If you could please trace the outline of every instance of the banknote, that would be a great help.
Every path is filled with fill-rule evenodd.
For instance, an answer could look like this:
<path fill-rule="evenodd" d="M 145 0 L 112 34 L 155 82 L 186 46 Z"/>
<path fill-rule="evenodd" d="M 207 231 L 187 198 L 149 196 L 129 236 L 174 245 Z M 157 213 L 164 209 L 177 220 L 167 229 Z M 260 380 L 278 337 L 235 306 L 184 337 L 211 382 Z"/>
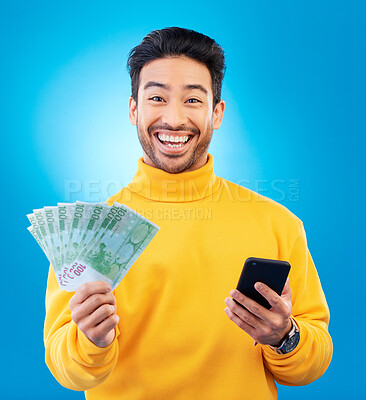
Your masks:
<path fill-rule="evenodd" d="M 27 217 L 32 225 L 33 228 L 37 236 L 39 241 L 42 243 L 44 250 L 45 254 L 53 266 L 54 260 L 52 256 L 53 254 L 52 247 L 49 236 L 47 234 L 45 223 L 44 219 L 41 213 L 38 212 L 36 213 L 33 212 L 32 214 L 28 214 Z"/>
<path fill-rule="evenodd" d="M 58 219 L 59 231 L 60 251 L 61 267 L 60 271 L 57 271 L 56 275 L 59 281 L 60 287 L 63 281 L 65 285 L 64 279 L 62 279 L 63 270 L 66 264 L 66 255 L 68 239 L 71 231 L 71 228 L 75 203 L 58 203 L 57 207 L 58 209 Z"/>
<path fill-rule="evenodd" d="M 78 259 L 75 263 L 65 266 L 63 270 L 63 278 L 68 281 L 67 287 L 78 287 L 89 278 L 90 274 L 92 273 L 92 269 L 88 262 L 88 256 L 90 253 L 111 229 L 120 229 L 124 224 L 124 219 L 121 221 L 121 215 L 126 213 L 121 210 L 121 206 L 119 203 L 115 202 L 109 209 L 102 222 L 93 233 L 89 241 L 78 255 Z"/>
<path fill-rule="evenodd" d="M 95 232 L 93 240 L 90 240 L 90 245 L 84 248 L 82 253 L 75 262 L 75 266 L 80 274 L 80 284 L 85 281 L 86 276 L 88 280 L 103 280 L 110 283 L 114 289 L 125 275 L 134 262 L 146 247 L 160 228 L 127 206 L 116 203 L 111 207 L 111 212 L 103 222 L 99 230 Z M 113 218 L 106 224 L 108 220 L 113 214 Z"/>
<path fill-rule="evenodd" d="M 78 246 L 79 253 L 91 239 L 93 235 L 100 226 L 109 212 L 110 208 L 105 202 L 100 204 L 94 204 L 88 207 L 87 206 L 86 216 L 87 222 L 84 229 L 80 240 Z"/>
<path fill-rule="evenodd" d="M 82 252 L 86 245 L 90 240 L 93 234 L 99 227 L 111 208 L 106 203 L 87 203 L 78 201 L 70 207 L 66 204 L 69 209 L 65 223 L 65 232 L 69 231 L 67 243 L 64 247 L 64 263 L 60 277 L 60 286 L 76 290 L 79 285 L 74 284 L 75 279 L 69 272 L 73 262 L 81 251 Z M 61 206 L 65 206 L 64 202 Z"/>
<path fill-rule="evenodd" d="M 74 206 L 73 211 L 71 226 L 67 243 L 65 247 L 65 262 L 68 266 L 75 259 L 78 253 L 84 246 L 86 237 L 84 239 L 84 233 L 88 231 L 93 231 L 100 225 L 96 222 L 99 220 L 100 214 L 103 214 L 103 206 L 106 206 L 106 203 L 99 204 L 97 203 L 89 203 L 77 201 Z M 90 220 L 95 223 L 90 223 Z M 104 208 L 108 209 L 108 207 L 104 207 Z"/>
<path fill-rule="evenodd" d="M 44 207 L 43 214 L 45 218 L 46 223 L 50 237 L 49 239 L 52 247 L 52 255 L 55 265 L 53 265 L 55 271 L 60 271 L 62 267 L 60 253 L 59 227 L 58 223 L 57 214 L 58 209 L 54 206 L 49 207 Z"/>
<path fill-rule="evenodd" d="M 48 258 L 52 266 L 61 289 L 68 291 L 75 291 L 82 283 L 98 280 L 102 280 L 111 284 L 114 289 L 121 281 L 135 261 L 148 245 L 159 230 L 158 226 L 127 206 L 114 202 L 111 207 L 104 203 L 87 203 L 79 201 L 75 203 L 59 203 L 54 207 L 46 207 L 34 210 L 33 214 L 26 215 L 32 224 L 28 229 Z"/>

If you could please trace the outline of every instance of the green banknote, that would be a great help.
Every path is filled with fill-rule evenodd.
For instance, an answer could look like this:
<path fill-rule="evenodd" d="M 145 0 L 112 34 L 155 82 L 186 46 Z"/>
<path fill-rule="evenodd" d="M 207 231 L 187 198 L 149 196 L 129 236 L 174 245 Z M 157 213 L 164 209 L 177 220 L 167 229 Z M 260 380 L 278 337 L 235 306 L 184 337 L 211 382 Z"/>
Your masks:
<path fill-rule="evenodd" d="M 70 265 L 75 258 L 80 240 L 82 235 L 83 230 L 85 229 L 86 217 L 85 215 L 87 207 L 85 204 L 76 203 L 73 210 L 73 214 L 72 218 L 70 231 L 65 249 L 65 261 L 64 259 L 65 264 Z"/>
<path fill-rule="evenodd" d="M 65 290 L 75 290 L 79 287 L 81 283 L 80 274 L 80 267 L 78 270 L 73 262 L 69 264 L 65 262 L 63 268 L 61 277 L 62 281 L 61 286 L 65 288 Z M 102 222 L 94 229 L 90 239 L 85 245 L 82 249 L 80 248 L 78 253 L 78 257 L 83 254 L 89 246 L 91 246 L 98 237 L 102 235 L 108 225 L 113 218 L 119 206 L 118 203 L 113 203 L 112 207 L 108 207 L 108 211 L 104 217 Z"/>
<path fill-rule="evenodd" d="M 95 232 L 100 226 L 110 210 L 111 206 L 110 208 L 106 203 L 97 204 L 89 205 L 86 210 L 86 224 L 84 224 L 84 228 L 81 232 L 81 237 L 78 243 L 78 251 L 76 256 L 85 248 L 86 244 L 90 241 L 93 236 Z M 81 203 L 80 201 L 76 204 Z"/>
<path fill-rule="evenodd" d="M 62 278 L 63 274 L 63 270 L 66 264 L 66 255 L 68 240 L 71 229 L 74 207 L 75 209 L 75 203 L 58 203 L 57 207 L 58 211 L 57 216 L 58 214 L 59 235 L 60 245 L 60 251 L 61 267 L 60 271 L 55 271 L 58 278 L 59 284 L 61 286 L 68 283 L 64 282 L 66 278 Z"/>
<path fill-rule="evenodd" d="M 78 286 L 86 281 L 95 280 L 102 280 L 110 283 L 114 289 L 126 274 L 131 266 L 159 230 L 159 227 L 136 212 L 128 207 L 117 203 L 113 205 L 111 209 L 113 217 L 105 227 L 101 226 L 92 239 L 77 258 L 70 270 L 70 274 L 74 276 L 75 282 Z"/>
<path fill-rule="evenodd" d="M 47 257 L 50 261 L 53 266 L 55 263 L 53 256 L 53 252 L 52 245 L 49 235 L 47 232 L 45 219 L 43 215 L 37 210 L 33 210 L 37 212 L 27 215 L 28 218 L 39 240 L 42 244 Z"/>
<path fill-rule="evenodd" d="M 159 227 L 128 207 L 115 202 L 111 207 L 105 203 L 87 203 L 79 201 L 75 203 L 58 203 L 57 207 L 47 207 L 35 210 L 33 214 L 28 214 L 27 216 L 32 225 L 27 228 L 44 252 L 52 266 L 61 289 L 74 292 L 82 283 L 98 280 L 102 280 L 111 284 L 114 289 L 124 277 L 134 262 L 148 245 L 158 231 Z"/>
<path fill-rule="evenodd" d="M 74 277 L 68 273 L 70 268 L 78 255 L 84 249 L 86 245 L 92 237 L 94 233 L 99 227 L 111 208 L 105 203 L 88 203 L 77 201 L 79 202 L 74 203 L 72 208 L 69 208 L 70 213 L 64 224 L 68 227 L 64 230 L 69 231 L 67 243 L 64 247 L 65 254 L 63 267 L 60 279 L 60 286 L 76 290 L 78 286 L 73 285 Z M 64 207 L 66 203 L 63 203 L 60 207 Z M 72 212 L 72 217 L 70 220 L 70 215 Z"/>
<path fill-rule="evenodd" d="M 66 249 L 65 262 L 68 266 L 74 261 L 79 253 L 85 247 L 85 240 L 87 240 L 86 234 L 84 238 L 84 233 L 91 232 L 95 230 L 99 226 L 98 222 L 100 219 L 100 215 L 107 214 L 109 207 L 104 203 L 89 203 L 77 201 L 74 206 L 71 226 Z M 105 214 L 103 211 L 105 208 Z"/>
<path fill-rule="evenodd" d="M 48 230 L 47 231 L 49 234 L 49 241 L 52 246 L 53 259 L 55 264 L 53 266 L 55 271 L 60 271 L 62 267 L 60 253 L 59 229 L 57 215 L 58 208 L 54 206 L 50 207 L 44 207 L 43 212 Z"/>

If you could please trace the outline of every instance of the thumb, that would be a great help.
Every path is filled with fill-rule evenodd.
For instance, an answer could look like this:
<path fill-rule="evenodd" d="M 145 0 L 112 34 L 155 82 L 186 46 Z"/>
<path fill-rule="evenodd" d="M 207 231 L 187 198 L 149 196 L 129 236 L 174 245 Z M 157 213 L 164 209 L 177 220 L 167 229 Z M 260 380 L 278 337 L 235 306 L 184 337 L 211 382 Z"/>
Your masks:
<path fill-rule="evenodd" d="M 289 278 L 287 278 L 282 292 L 281 297 L 284 301 L 291 301 L 292 295 L 292 291 L 290 285 Z"/>

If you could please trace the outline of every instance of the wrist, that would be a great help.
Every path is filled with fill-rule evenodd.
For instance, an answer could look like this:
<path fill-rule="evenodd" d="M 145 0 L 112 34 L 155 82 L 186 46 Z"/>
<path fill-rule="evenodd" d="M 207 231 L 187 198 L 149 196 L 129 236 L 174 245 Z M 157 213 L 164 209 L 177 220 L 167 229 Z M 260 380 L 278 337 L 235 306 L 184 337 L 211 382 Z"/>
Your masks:
<path fill-rule="evenodd" d="M 286 328 L 284 330 L 280 340 L 274 344 L 269 344 L 269 346 L 275 348 L 280 347 L 283 342 L 286 338 L 287 336 L 290 332 L 293 327 L 293 321 L 291 317 L 290 317 L 287 322 Z"/>
<path fill-rule="evenodd" d="M 287 354 L 293 351 L 297 346 L 300 340 L 300 332 L 295 320 L 291 317 L 291 322 L 292 326 L 290 330 L 283 340 L 280 344 L 279 346 L 268 346 L 278 354 Z"/>

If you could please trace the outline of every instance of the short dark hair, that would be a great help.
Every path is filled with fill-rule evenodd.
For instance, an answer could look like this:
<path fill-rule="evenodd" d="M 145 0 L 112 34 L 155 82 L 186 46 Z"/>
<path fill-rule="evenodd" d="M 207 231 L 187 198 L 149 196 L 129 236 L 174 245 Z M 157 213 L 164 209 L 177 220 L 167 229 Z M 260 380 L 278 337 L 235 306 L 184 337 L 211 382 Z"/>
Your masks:
<path fill-rule="evenodd" d="M 198 32 L 178 27 L 168 27 L 160 30 L 154 30 L 143 38 L 142 42 L 131 50 L 128 57 L 127 66 L 131 79 L 132 98 L 137 102 L 139 84 L 139 80 L 141 69 L 148 63 L 157 59 L 178 56 L 183 56 L 188 57 L 205 65 L 210 71 L 212 81 L 213 101 L 213 109 L 221 98 L 221 92 L 222 82 L 226 69 L 224 52 L 220 45 L 214 40 L 207 36 Z"/>

